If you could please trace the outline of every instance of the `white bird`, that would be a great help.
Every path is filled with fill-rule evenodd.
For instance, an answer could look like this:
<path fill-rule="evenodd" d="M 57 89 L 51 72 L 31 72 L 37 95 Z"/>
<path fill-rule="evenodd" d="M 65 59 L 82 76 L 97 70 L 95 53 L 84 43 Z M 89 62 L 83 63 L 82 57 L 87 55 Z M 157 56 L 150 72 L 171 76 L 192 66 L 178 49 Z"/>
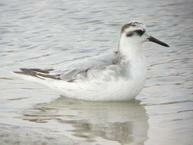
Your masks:
<path fill-rule="evenodd" d="M 41 70 L 43 69 L 27 69 L 23 68 L 16 72 L 14 72 L 21 75 L 27 79 L 41 83 L 55 89 L 59 90 L 63 96 L 71 98 L 78 99 L 94 101 L 118 101 L 131 100 L 140 92 L 143 87 L 145 79 L 146 73 L 146 63 L 144 54 L 142 46 L 144 42 L 148 42 L 149 41 L 154 42 L 166 47 L 169 47 L 169 45 L 147 34 L 147 33 L 143 24 L 138 22 L 131 22 L 122 26 L 118 46 L 112 53 L 105 54 L 101 56 L 95 57 L 89 60 L 86 59 L 74 66 L 72 66 L 67 70 L 57 74 L 52 73 L 54 69 Z"/>

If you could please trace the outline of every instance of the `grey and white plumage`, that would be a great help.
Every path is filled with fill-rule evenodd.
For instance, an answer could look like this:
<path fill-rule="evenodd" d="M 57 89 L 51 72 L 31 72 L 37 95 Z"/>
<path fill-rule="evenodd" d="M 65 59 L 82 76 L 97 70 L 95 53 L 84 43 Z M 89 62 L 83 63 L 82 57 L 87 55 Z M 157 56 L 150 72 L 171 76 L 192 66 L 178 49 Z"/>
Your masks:
<path fill-rule="evenodd" d="M 15 73 L 28 75 L 36 77 L 43 79 L 49 78 L 53 79 L 62 80 L 69 82 L 72 82 L 77 80 L 78 79 L 82 78 L 86 79 L 88 75 L 89 72 L 93 70 L 101 70 L 106 68 L 104 67 L 116 65 L 120 62 L 120 59 L 117 53 L 116 52 L 110 53 L 105 52 L 107 53 L 97 56 L 93 57 L 89 59 L 83 59 L 82 61 L 74 63 L 69 65 L 66 70 L 62 70 L 46 69 L 28 68 L 20 68 L 20 71 L 15 71 Z"/>
<path fill-rule="evenodd" d="M 61 91 L 63 95 L 67 97 L 86 100 L 103 101 L 114 100 L 128 100 L 134 98 L 140 91 L 143 87 L 146 71 L 145 58 L 143 54 L 142 44 L 147 41 L 151 41 L 167 47 L 167 44 L 147 34 L 144 25 L 140 23 L 136 22 L 133 22 L 126 24 L 122 27 L 118 46 L 115 50 L 102 55 L 94 57 L 90 59 L 86 59 L 81 62 L 74 65 L 68 67 L 68 69 L 63 71 L 57 72 L 51 69 L 46 70 L 36 69 L 20 69 L 20 71 L 16 71 L 17 74 L 25 75 L 25 78 L 44 84 L 53 88 Z"/>

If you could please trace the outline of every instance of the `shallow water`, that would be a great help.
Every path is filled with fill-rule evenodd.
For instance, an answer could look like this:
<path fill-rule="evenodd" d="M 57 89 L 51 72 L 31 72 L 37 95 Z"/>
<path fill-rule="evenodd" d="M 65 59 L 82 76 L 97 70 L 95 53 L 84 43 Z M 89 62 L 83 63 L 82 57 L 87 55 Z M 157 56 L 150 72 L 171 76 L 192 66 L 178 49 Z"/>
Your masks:
<path fill-rule="evenodd" d="M 25 1 L 13 0 L 1 0 L 0 3 L 0 117 L 0 145 L 14 144 L 25 145 L 35 144 L 43 145 L 64 144 L 69 145 L 74 144 L 111 145 L 173 145 L 193 145 L 193 30 L 193 4 L 192 0 L 148 1 L 143 0 L 139 1 L 91 0 L 68 1 L 66 0 L 29 0 Z M 116 45 L 120 26 L 132 19 L 138 20 L 146 24 L 149 32 L 153 35 L 170 44 L 171 48 L 166 48 L 153 44 L 145 44 L 144 48 L 148 62 L 148 76 L 144 89 L 137 97 L 138 101 L 126 102 L 110 102 L 106 103 L 98 102 L 89 102 L 77 101 L 63 98 L 56 92 L 38 84 L 14 78 L 11 73 L 12 71 L 22 67 L 30 67 L 63 69 L 72 62 L 79 61 L 84 58 L 95 56 L 104 52 L 110 49 Z"/>

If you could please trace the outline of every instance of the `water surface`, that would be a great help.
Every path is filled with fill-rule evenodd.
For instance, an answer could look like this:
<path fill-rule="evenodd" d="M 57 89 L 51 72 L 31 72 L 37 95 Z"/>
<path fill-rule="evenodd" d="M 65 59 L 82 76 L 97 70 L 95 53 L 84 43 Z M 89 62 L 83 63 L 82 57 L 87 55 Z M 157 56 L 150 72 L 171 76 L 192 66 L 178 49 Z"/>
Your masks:
<path fill-rule="evenodd" d="M 137 1 L 132 0 L 128 1 L 124 0 L 120 1 L 110 0 L 81 0 L 77 1 L 61 0 L 28 0 L 24 1 L 16 0 L 1 0 L 0 3 L 0 117 L 0 145 L 14 144 L 21 145 L 31 144 L 44 145 L 48 144 L 52 145 L 63 144 L 69 145 L 73 144 L 92 145 L 168 145 L 193 145 L 193 41 L 193 0 L 147 1 L 143 0 Z M 153 35 L 170 44 L 171 48 L 166 48 L 153 44 L 145 44 L 144 48 L 147 57 L 148 65 L 148 76 L 144 89 L 137 97 L 138 101 L 128 102 L 112 102 L 106 103 L 98 102 L 89 102 L 77 101 L 63 98 L 57 92 L 38 84 L 14 78 L 10 72 L 19 68 L 28 67 L 65 69 L 65 67 L 73 62 L 79 61 L 83 59 L 98 55 L 115 47 L 119 36 L 120 26 L 132 19 L 137 20 L 146 24 L 149 32 Z"/>

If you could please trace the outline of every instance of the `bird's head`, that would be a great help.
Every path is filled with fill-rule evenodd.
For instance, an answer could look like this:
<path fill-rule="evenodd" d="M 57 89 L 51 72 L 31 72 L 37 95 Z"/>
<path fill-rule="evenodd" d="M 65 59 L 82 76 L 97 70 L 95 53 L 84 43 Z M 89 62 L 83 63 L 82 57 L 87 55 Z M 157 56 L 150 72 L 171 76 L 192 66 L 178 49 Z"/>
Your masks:
<path fill-rule="evenodd" d="M 121 29 L 121 34 L 120 43 L 125 46 L 130 45 L 139 45 L 144 43 L 145 42 L 153 42 L 161 45 L 167 47 L 169 47 L 169 45 L 153 37 L 147 33 L 145 27 L 142 23 L 136 22 L 130 22 L 130 23 L 123 25 Z"/>

